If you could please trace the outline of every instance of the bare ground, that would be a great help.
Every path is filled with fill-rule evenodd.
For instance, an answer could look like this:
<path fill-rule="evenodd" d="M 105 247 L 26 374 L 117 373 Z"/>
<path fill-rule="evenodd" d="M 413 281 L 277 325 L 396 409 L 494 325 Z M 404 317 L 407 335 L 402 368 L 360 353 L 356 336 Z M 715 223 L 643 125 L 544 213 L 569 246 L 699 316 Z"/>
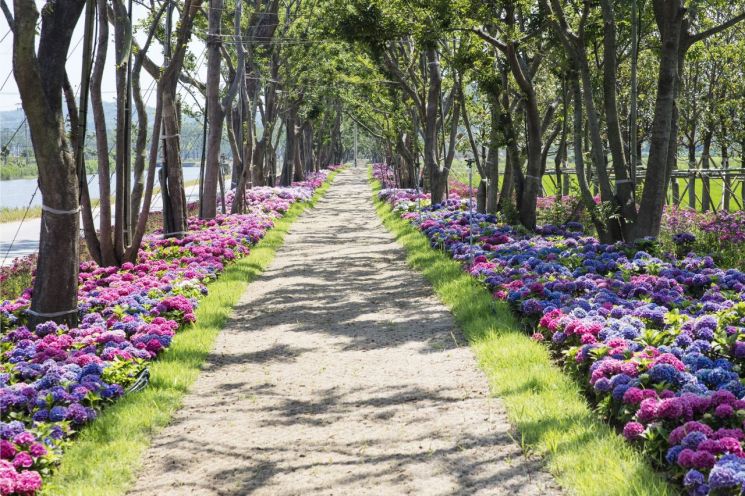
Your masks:
<path fill-rule="evenodd" d="M 538 461 L 524 457 L 498 399 L 490 397 L 486 379 L 451 316 L 422 277 L 405 266 L 403 250 L 376 217 L 363 170 L 349 170 L 339 175 L 324 199 L 298 219 L 269 269 L 243 295 L 228 326 L 219 336 L 201 374 L 170 425 L 155 436 L 131 494 L 268 495 L 344 495 L 559 494 L 557 486 Z"/>

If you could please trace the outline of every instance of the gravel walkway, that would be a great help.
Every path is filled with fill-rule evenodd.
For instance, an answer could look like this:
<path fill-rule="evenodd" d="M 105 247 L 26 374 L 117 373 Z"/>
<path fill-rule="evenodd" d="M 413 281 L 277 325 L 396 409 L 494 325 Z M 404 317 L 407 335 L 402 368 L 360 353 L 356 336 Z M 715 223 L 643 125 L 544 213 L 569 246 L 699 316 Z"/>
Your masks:
<path fill-rule="evenodd" d="M 558 494 L 557 486 L 536 461 L 523 457 L 498 400 L 489 397 L 487 382 L 448 311 L 434 296 L 424 279 L 405 265 L 403 250 L 376 217 L 364 169 L 343 171 L 323 200 L 297 220 L 269 269 L 250 286 L 235 309 L 232 320 L 218 338 L 202 372 L 171 424 L 155 436 L 131 495 L 193 494 L 206 495 L 347 495 Z"/>

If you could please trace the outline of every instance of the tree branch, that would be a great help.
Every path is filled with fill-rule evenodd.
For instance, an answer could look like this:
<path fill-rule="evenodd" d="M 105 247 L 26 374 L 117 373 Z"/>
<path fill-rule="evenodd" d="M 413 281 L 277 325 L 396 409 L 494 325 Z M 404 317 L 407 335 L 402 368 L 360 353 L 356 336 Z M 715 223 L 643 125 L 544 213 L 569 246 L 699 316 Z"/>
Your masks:
<path fill-rule="evenodd" d="M 234 25 L 237 57 L 237 68 L 235 76 L 226 94 L 221 103 L 224 113 L 229 108 L 238 91 L 241 80 L 245 77 L 245 52 L 243 44 L 241 40 L 241 32 L 242 2 L 238 1 L 236 6 L 234 15 L 235 19 Z"/>
<path fill-rule="evenodd" d="M 8 24 L 11 30 L 15 33 L 15 21 L 11 12 L 10 11 L 8 6 L 5 0 L 0 0 L 0 7 L 2 10 Z"/>
<path fill-rule="evenodd" d="M 144 55 L 142 59 L 142 66 L 154 80 L 158 80 L 160 76 L 161 67 L 159 66 L 146 55 Z M 206 88 L 204 83 L 198 81 L 191 76 L 182 72 L 179 75 L 179 80 L 183 83 L 188 84 L 195 87 L 203 94 Z M 137 43 L 133 39 L 133 45 L 139 49 Z"/>
<path fill-rule="evenodd" d="M 474 28 L 472 31 L 478 36 L 503 52 L 506 52 L 507 48 L 507 45 L 501 41 L 495 38 L 489 34 L 481 28 Z"/>
<path fill-rule="evenodd" d="M 470 121 L 468 114 L 464 92 L 459 90 L 458 95 L 462 109 L 461 111 L 463 116 L 464 126 L 466 129 L 469 143 L 471 147 L 476 166 L 479 173 L 482 177 L 486 177 L 486 172 L 480 159 L 477 145 L 472 132 Z M 462 89 L 462 81 L 458 80 L 458 84 Z"/>
<path fill-rule="evenodd" d="M 374 137 L 380 139 L 384 139 L 383 135 L 374 131 L 369 127 L 365 124 L 356 118 L 354 115 L 347 111 L 344 112 L 356 123 Z"/>
<path fill-rule="evenodd" d="M 418 109 L 422 110 L 423 106 L 421 99 L 417 93 L 407 82 L 405 76 L 400 69 L 392 59 L 388 53 L 384 51 L 383 54 L 386 67 L 390 70 L 399 82 L 403 90 L 412 97 Z"/>
<path fill-rule="evenodd" d="M 557 102 L 552 102 L 547 108 L 542 121 L 541 128 L 541 133 L 545 133 L 555 113 L 557 106 Z"/>
<path fill-rule="evenodd" d="M 685 48 L 688 48 L 695 43 L 718 33 L 732 26 L 745 19 L 745 11 L 725 22 L 695 35 L 687 35 Z"/>

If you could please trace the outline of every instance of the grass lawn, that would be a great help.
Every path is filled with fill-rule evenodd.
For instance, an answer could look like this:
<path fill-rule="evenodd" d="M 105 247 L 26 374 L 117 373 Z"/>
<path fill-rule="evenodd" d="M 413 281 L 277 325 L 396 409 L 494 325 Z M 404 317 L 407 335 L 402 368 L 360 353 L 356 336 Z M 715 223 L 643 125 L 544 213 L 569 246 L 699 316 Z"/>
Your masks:
<path fill-rule="evenodd" d="M 546 348 L 530 339 L 506 303 L 494 300 L 484 286 L 462 270 L 459 264 L 442 251 L 431 248 L 426 237 L 392 211 L 390 205 L 378 200 L 375 193 L 376 209 L 384 224 L 406 250 L 408 263 L 427 278 L 442 301 L 448 306 L 467 338 L 489 380 L 492 393 L 503 400 L 510 421 L 517 429 L 516 438 L 526 453 L 543 456 L 549 470 L 568 494 L 607 496 L 614 495 L 670 495 L 678 493 L 659 474 L 652 470 L 647 460 L 611 428 L 595 415 L 576 382 L 562 372 L 551 359 Z M 381 184 L 374 182 L 374 191 L 379 190 Z"/>
<path fill-rule="evenodd" d="M 743 181 L 733 181 L 731 187 L 734 191 L 736 199 L 730 199 L 730 211 L 742 210 L 741 205 L 745 206 L 743 199 L 745 195 Z M 450 178 L 468 185 L 468 170 L 464 161 L 456 159 L 450 172 Z M 710 183 L 710 193 L 716 209 L 720 207 L 724 185 L 723 178 L 711 178 Z M 556 194 L 556 175 L 552 173 L 554 169 L 549 169 L 543 177 L 542 182 L 545 195 L 552 196 Z M 684 191 L 688 181 L 687 179 L 677 178 L 681 195 L 681 206 L 688 206 L 688 192 Z M 703 189 L 703 181 L 698 177 L 695 182 L 697 200 L 696 209 L 701 211 L 701 196 Z M 570 176 L 570 194 L 576 194 L 579 188 L 575 174 Z M 476 187 L 481 179 L 474 165 L 472 184 Z M 731 162 L 731 168 L 740 168 L 739 162 L 734 158 Z M 687 162 L 683 161 L 678 165 L 681 170 L 687 170 Z M 668 190 L 668 196 L 671 202 L 671 190 Z M 718 163 L 719 158 L 713 157 L 714 161 Z M 499 166 L 504 167 L 503 160 Z M 500 183 L 503 178 L 500 173 Z"/>
<path fill-rule="evenodd" d="M 170 348 L 149 365 L 151 376 L 150 385 L 141 392 L 130 394 L 103 411 L 98 419 L 83 429 L 79 436 L 67 447 L 60 466 L 46 483 L 42 494 L 60 496 L 93 496 L 116 495 L 126 492 L 140 465 L 140 459 L 155 433 L 169 422 L 174 412 L 179 408 L 183 397 L 200 372 L 201 366 L 211 349 L 216 337 L 228 319 L 234 306 L 250 282 L 258 277 L 273 259 L 292 223 L 304 210 L 312 206 L 328 189 L 336 173 L 334 172 L 309 202 L 294 204 L 285 216 L 277 220 L 275 225 L 251 251 L 249 255 L 227 266 L 218 279 L 209 285 L 209 294 L 200 301 L 196 314 L 198 322 L 183 329 L 176 335 Z"/>

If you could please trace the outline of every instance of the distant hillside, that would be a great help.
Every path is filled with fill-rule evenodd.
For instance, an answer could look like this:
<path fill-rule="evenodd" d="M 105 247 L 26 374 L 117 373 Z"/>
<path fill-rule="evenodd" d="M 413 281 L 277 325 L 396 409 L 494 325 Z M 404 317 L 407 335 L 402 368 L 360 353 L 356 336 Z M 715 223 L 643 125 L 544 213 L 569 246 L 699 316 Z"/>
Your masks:
<path fill-rule="evenodd" d="M 31 152 L 31 143 L 26 134 L 28 129 L 22 125 L 24 118 L 23 110 L 19 109 L 12 111 L 0 111 L 0 147 L 8 146 L 11 156 L 20 157 Z M 184 114 L 181 133 L 181 141 L 182 158 L 187 161 L 193 161 L 201 159 L 203 129 L 202 120 Z M 113 144 L 116 126 L 116 106 L 114 100 L 103 103 L 107 126 L 109 149 Z M 92 112 L 89 108 L 87 127 L 88 135 L 86 144 L 89 159 L 95 154 L 95 143 L 92 138 L 95 128 L 92 116 Z M 225 130 L 221 150 L 230 158 L 231 152 Z M 151 131 L 155 111 L 153 107 L 148 107 L 148 127 Z M 136 112 L 133 112 L 132 121 L 134 128 L 138 125 Z M 260 116 L 257 114 L 257 129 L 261 132 Z"/>
<path fill-rule="evenodd" d="M 23 122 L 24 116 L 23 109 L 19 109 L 10 111 L 0 111 L 0 128 L 7 130 L 10 129 L 15 130 Z M 114 101 L 103 102 L 105 118 L 106 117 L 107 128 L 114 129 L 116 122 L 116 106 Z M 185 126 L 192 124 L 201 126 L 200 122 L 192 118 L 185 115 L 184 120 Z M 94 127 L 92 116 L 92 111 L 89 106 L 88 122 L 87 125 L 88 130 L 93 131 Z M 148 118 L 151 124 L 155 109 L 151 107 L 147 107 Z M 132 120 L 133 124 L 137 122 L 137 116 L 135 111 L 133 110 Z"/>
<path fill-rule="evenodd" d="M 9 144 L 10 154 L 20 156 L 30 149 L 31 143 L 27 139 L 25 126 L 22 126 L 24 119 L 24 112 L 20 109 L 0 112 L 0 146 L 5 146 Z M 182 150 L 185 158 L 199 158 L 201 154 L 202 123 L 198 120 L 185 114 L 183 118 L 182 141 Z M 114 133 L 116 128 L 116 102 L 110 101 L 103 104 L 107 127 L 109 143 L 113 144 Z M 92 111 L 89 107 L 87 127 L 89 135 L 89 146 L 92 145 L 90 138 L 95 129 L 92 117 Z M 152 130 L 152 121 L 155 112 L 153 107 L 148 107 L 148 128 Z M 137 127 L 137 114 L 133 111 L 132 124 Z"/>

